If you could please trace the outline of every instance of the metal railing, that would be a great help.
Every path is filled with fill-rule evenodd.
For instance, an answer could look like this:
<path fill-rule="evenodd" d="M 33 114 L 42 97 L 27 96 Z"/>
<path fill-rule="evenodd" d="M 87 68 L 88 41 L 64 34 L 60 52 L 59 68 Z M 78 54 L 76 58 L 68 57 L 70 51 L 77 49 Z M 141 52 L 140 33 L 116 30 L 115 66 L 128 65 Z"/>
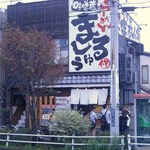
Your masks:
<path fill-rule="evenodd" d="M 99 145 L 112 145 L 113 142 L 112 142 L 114 138 L 118 139 L 119 142 L 117 143 L 121 148 L 121 150 L 124 150 L 125 144 L 125 140 L 126 140 L 127 140 L 127 144 L 128 150 L 137 149 L 139 146 L 140 148 L 142 147 L 146 149 L 150 149 L 150 136 L 132 136 L 128 135 L 127 138 L 128 139 L 125 139 L 125 136 L 120 136 L 116 137 L 110 136 L 68 136 L 50 135 L 32 134 L 27 134 L 9 133 L 0 133 L 0 142 L 4 142 L 6 147 L 7 147 L 12 143 L 32 144 L 38 144 L 53 145 L 68 146 L 72 149 L 70 150 L 74 150 L 75 146 L 82 146 L 91 145 L 85 140 L 92 139 L 98 140 L 102 141 L 102 139 L 106 139 L 110 142 L 106 143 L 99 143 Z M 20 138 L 21 137 L 23 138 Z"/>
<path fill-rule="evenodd" d="M 6 147 L 8 147 L 10 143 L 19 143 L 30 144 L 34 144 L 57 145 L 69 146 L 71 150 L 74 150 L 75 146 L 82 146 L 91 145 L 85 140 L 91 139 L 96 140 L 100 139 L 101 142 L 103 138 L 104 139 L 106 139 L 110 142 L 107 143 L 103 143 L 105 142 L 98 144 L 101 145 L 113 145 L 113 144 L 115 138 L 118 142 L 114 144 L 114 145 L 122 147 L 121 148 L 121 150 L 123 150 L 125 145 L 125 137 L 123 136 L 114 137 L 112 136 L 68 136 L 50 135 L 32 134 L 27 134 L 9 133 L 0 133 L 0 142 L 5 142 Z M 20 138 L 18 137 L 22 137 L 22 141 Z M 64 139 L 66 140 L 61 140 Z"/>
<path fill-rule="evenodd" d="M 137 149 L 139 147 L 142 149 L 150 150 L 150 136 L 132 136 L 128 135 L 127 138 L 128 143 L 127 141 L 128 145 L 128 150 L 132 150 L 134 146 L 134 149 Z"/>

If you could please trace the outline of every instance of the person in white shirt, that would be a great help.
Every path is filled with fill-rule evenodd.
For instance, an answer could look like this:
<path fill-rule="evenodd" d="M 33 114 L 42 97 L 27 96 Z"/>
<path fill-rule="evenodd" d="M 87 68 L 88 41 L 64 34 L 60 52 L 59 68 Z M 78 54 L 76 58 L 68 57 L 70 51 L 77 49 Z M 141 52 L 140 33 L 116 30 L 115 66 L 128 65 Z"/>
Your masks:
<path fill-rule="evenodd" d="M 90 114 L 91 128 L 90 126 L 91 130 L 91 135 L 94 136 L 96 135 L 96 122 L 97 118 L 96 109 L 97 108 L 93 107 L 91 112 L 90 113 Z"/>
<path fill-rule="evenodd" d="M 101 130 L 104 131 L 110 131 L 110 113 L 109 106 L 105 104 L 104 106 L 103 104 L 103 108 L 101 112 L 101 116 L 104 115 L 105 115 L 106 121 L 106 123 L 102 125 L 101 126 Z"/>

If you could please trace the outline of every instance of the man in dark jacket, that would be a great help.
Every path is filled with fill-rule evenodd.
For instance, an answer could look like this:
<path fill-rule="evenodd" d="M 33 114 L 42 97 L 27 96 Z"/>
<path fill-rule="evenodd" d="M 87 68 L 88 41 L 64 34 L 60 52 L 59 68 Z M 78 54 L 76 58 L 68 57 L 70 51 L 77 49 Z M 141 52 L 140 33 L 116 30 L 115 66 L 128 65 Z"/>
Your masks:
<path fill-rule="evenodd" d="M 129 111 L 127 106 L 124 106 L 122 113 L 121 113 L 119 118 L 120 126 L 120 133 L 121 135 L 125 135 L 129 134 L 129 131 L 130 119 L 131 121 L 130 116 L 130 111 Z"/>

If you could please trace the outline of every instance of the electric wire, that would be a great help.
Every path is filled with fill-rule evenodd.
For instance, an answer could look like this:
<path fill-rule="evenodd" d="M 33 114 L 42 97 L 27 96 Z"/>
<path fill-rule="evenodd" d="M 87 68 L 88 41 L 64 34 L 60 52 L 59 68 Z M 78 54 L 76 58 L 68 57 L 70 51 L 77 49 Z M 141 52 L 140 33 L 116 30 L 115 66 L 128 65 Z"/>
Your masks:
<path fill-rule="evenodd" d="M 150 3 L 150 1 L 146 1 L 144 2 L 136 2 L 132 3 L 132 2 L 121 3 L 121 5 L 136 5 L 137 4 L 138 5 Z"/>
<path fill-rule="evenodd" d="M 5 3 L 18 2 L 27 3 L 29 1 L 23 0 L 6 0 L 8 1 L 5 0 L 4 1 L 0 1 L 0 4 Z M 47 1 L 49 0 L 32 0 L 32 2 Z M 30 0 L 29 2 L 31 2 Z"/>
<path fill-rule="evenodd" d="M 134 7 L 132 8 L 139 9 L 143 9 L 150 8 L 150 6 L 143 6 L 141 7 Z M 128 8 L 128 7 L 127 6 L 127 8 Z"/>
<path fill-rule="evenodd" d="M 145 1 L 143 2 L 131 2 L 121 3 L 121 5 L 129 5 L 132 4 L 130 5 L 141 4 L 145 4 L 150 3 L 150 1 Z M 25 1 L 23 0 L 3 0 L 5 1 L 1 1 L 0 4 L 3 3 L 7 3 L 14 2 Z M 41 0 L 33 0 L 34 2 L 39 1 L 43 1 Z M 44 1 L 46 0 L 42 0 Z"/>
<path fill-rule="evenodd" d="M 49 0 L 33 0 L 29 1 L 23 0 L 7 0 L 9 1 L 4 0 L 6 1 L 1 1 L 0 4 L 5 4 L 5 3 L 9 5 L 11 5 L 11 3 L 17 2 L 27 3 L 34 2 L 47 1 Z M 121 3 L 121 5 L 129 5 L 142 4 L 150 3 L 150 1 L 144 1 L 146 2 L 141 2 L 127 3 L 129 2 L 125 3 Z M 143 9 L 150 8 L 150 4 L 149 6 L 145 6 L 135 7 L 137 9 Z M 25 2 L 25 1 L 26 1 L 27 2 Z"/>

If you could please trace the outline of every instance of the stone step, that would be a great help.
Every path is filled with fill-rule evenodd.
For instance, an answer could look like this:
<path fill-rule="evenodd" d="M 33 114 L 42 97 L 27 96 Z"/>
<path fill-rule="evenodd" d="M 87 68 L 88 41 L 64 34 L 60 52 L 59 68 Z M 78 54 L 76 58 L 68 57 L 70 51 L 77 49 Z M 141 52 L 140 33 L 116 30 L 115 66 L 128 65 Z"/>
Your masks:
<path fill-rule="evenodd" d="M 18 124 L 20 125 L 25 124 L 25 120 L 18 120 Z"/>
<path fill-rule="evenodd" d="M 21 115 L 21 120 L 25 120 L 26 118 L 26 116 L 25 115 Z"/>

